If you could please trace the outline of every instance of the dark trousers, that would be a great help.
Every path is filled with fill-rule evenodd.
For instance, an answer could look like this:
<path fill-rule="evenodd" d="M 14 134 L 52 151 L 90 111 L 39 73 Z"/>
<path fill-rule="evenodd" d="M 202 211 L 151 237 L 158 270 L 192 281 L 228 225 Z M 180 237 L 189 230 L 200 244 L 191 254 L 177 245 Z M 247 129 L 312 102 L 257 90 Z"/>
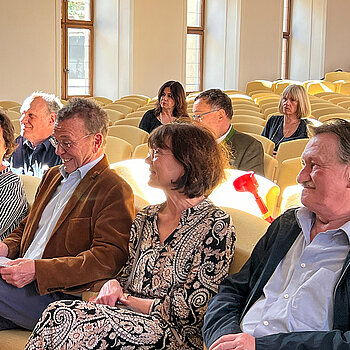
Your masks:
<path fill-rule="evenodd" d="M 68 300 L 81 299 L 80 297 L 62 293 L 60 292 L 53 293 L 41 296 L 38 293 L 35 286 L 35 281 L 22 288 L 18 288 L 5 282 L 0 275 L 0 330 L 22 327 L 29 330 L 32 330 L 39 319 L 44 309 L 52 302 L 63 299 Z"/>

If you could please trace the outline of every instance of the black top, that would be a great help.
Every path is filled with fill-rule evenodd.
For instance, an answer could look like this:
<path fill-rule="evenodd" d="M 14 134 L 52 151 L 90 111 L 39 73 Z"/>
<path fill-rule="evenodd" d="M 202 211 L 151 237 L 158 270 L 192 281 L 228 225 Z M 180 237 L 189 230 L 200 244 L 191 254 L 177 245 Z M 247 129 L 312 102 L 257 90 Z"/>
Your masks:
<path fill-rule="evenodd" d="M 150 109 L 152 110 L 148 110 L 143 116 L 140 122 L 139 127 L 149 133 L 155 129 L 156 128 L 162 125 L 162 124 L 159 120 L 155 115 L 155 113 L 154 115 L 155 109 Z"/>
<path fill-rule="evenodd" d="M 40 168 L 45 165 L 51 167 L 61 164 L 61 159 L 55 152 L 55 148 L 51 144 L 48 138 L 42 143 L 33 148 L 30 142 L 22 136 L 19 136 L 15 139 L 18 146 L 10 158 L 11 168 L 23 168 L 22 173 L 28 174 L 28 170 L 34 173 L 35 163 Z"/>
<path fill-rule="evenodd" d="M 287 141 L 298 139 L 308 138 L 307 129 L 307 123 L 305 119 L 301 119 L 298 127 L 292 135 L 288 137 L 284 137 L 283 133 L 283 129 L 284 115 L 274 115 L 269 118 L 262 133 L 262 136 L 266 137 L 274 142 L 275 146 L 274 151 L 276 152 L 280 144 L 281 143 Z"/>

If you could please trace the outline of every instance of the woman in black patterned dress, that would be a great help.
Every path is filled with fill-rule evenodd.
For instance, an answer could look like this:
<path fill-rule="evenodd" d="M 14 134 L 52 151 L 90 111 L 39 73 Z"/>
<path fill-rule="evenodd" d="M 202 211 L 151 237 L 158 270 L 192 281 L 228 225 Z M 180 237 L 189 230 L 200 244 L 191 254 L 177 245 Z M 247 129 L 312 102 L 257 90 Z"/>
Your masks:
<path fill-rule="evenodd" d="M 98 296 L 89 302 L 75 301 L 61 301 L 50 304 L 36 326 L 27 344 L 26 349 L 188 349 L 201 349 L 203 345 L 200 331 L 208 301 L 217 291 L 218 285 L 228 274 L 229 266 L 232 260 L 235 236 L 230 217 L 206 198 L 224 177 L 225 158 L 215 139 L 209 131 L 192 125 L 175 123 L 158 127 L 149 138 L 150 154 L 146 161 L 150 166 L 150 185 L 164 190 L 167 200 L 162 204 L 149 206 L 138 213 L 132 226 L 129 247 L 129 258 L 121 274 L 115 279 L 108 281 L 102 288 Z"/>

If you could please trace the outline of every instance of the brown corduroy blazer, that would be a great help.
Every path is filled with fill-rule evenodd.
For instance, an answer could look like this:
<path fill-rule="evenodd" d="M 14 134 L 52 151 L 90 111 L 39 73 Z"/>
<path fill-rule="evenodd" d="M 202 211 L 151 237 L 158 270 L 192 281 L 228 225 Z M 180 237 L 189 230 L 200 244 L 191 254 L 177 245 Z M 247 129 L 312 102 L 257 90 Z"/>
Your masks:
<path fill-rule="evenodd" d="M 35 261 L 36 279 L 39 293 L 43 295 L 52 292 L 61 291 L 67 293 L 78 293 L 89 289 L 98 290 L 105 281 L 115 276 L 123 266 L 127 259 L 128 251 L 129 232 L 134 215 L 133 193 L 130 187 L 114 170 L 110 169 L 105 155 L 104 158 L 90 170 L 76 188 L 66 205 L 45 247 L 42 258 Z M 44 209 L 50 200 L 62 177 L 57 166 L 48 170 L 38 188 L 34 202 L 29 214 L 11 234 L 3 241 L 9 248 L 8 257 L 12 259 L 22 257 L 32 241 Z"/>

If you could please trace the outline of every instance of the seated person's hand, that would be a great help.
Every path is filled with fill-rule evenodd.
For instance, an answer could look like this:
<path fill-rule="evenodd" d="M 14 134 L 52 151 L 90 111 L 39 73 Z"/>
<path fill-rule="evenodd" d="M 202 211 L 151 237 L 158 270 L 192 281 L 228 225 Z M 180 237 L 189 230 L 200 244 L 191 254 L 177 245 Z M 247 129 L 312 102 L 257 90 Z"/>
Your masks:
<path fill-rule="evenodd" d="M 111 306 L 115 306 L 116 302 L 118 301 L 127 306 L 129 305 L 129 301 L 127 299 L 124 295 L 123 291 L 118 281 L 114 279 L 106 282 L 102 287 L 97 297 L 93 297 L 89 299 L 89 301 L 94 303 L 107 305 Z"/>
<path fill-rule="evenodd" d="M 8 253 L 8 247 L 5 243 L 1 242 L 0 243 L 0 256 L 2 256 L 7 257 Z"/>
<path fill-rule="evenodd" d="M 12 260 L 6 263 L 10 266 L 8 267 L 2 267 L 0 271 L 2 277 L 6 282 L 15 286 L 16 287 L 21 288 L 34 281 L 35 279 L 35 261 L 31 259 L 15 259 L 17 260 Z"/>
<path fill-rule="evenodd" d="M 239 333 L 235 334 L 231 334 L 225 335 L 219 338 L 213 343 L 209 349 L 210 350 L 221 350 L 228 349 L 251 350 L 255 350 L 255 338 L 252 336 L 246 333 Z"/>

